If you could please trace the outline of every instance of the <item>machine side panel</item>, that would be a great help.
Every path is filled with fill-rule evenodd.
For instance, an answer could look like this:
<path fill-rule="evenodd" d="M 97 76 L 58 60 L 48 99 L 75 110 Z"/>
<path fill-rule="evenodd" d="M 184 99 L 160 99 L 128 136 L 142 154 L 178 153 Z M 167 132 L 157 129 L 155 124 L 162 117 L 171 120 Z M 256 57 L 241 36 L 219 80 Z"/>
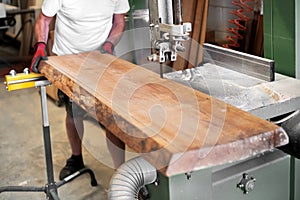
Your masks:
<path fill-rule="evenodd" d="M 213 173 L 213 199 L 217 199 L 230 200 L 234 199 L 245 200 L 255 200 L 259 199 L 270 200 L 281 200 L 285 199 L 288 200 L 290 195 L 290 156 L 279 151 L 274 151 L 276 152 L 269 153 L 262 156 L 224 168 Z M 244 172 L 255 179 L 254 186 L 253 190 L 249 191 L 249 193 L 245 195 L 244 191 L 237 187 L 243 177 Z"/>

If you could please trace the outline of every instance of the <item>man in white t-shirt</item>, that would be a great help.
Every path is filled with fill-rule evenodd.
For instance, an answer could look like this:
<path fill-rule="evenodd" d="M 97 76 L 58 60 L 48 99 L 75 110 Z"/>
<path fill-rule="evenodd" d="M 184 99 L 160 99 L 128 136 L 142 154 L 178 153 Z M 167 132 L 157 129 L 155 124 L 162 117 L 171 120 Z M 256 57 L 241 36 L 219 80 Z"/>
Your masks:
<path fill-rule="evenodd" d="M 30 68 L 31 71 L 38 72 L 38 67 L 39 61 L 46 58 L 46 52 L 45 48 L 48 39 L 49 25 L 55 15 L 56 17 L 54 38 L 54 42 L 52 51 L 57 55 L 73 54 L 81 52 L 98 50 L 104 53 L 113 53 L 114 47 L 119 41 L 123 32 L 125 23 L 124 20 L 124 13 L 128 12 L 129 8 L 128 0 L 43 0 L 42 11 L 36 22 L 35 29 L 36 40 L 35 51 Z M 65 95 L 66 111 L 66 129 L 71 148 L 72 155 L 67 161 L 66 165 L 60 172 L 59 178 L 62 179 L 84 167 L 82 155 L 82 143 L 81 139 L 83 135 L 83 119 L 85 112 Z M 124 162 L 124 143 L 107 130 L 106 132 L 108 148 L 112 156 L 116 168 Z"/>

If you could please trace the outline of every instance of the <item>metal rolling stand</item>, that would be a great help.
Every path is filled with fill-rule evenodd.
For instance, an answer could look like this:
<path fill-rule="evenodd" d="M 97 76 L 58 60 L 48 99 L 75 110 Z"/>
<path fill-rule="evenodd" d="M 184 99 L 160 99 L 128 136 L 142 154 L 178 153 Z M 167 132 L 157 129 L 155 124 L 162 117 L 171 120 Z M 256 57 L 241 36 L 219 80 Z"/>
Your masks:
<path fill-rule="evenodd" d="M 8 186 L 0 187 L 0 193 L 5 192 L 45 192 L 47 199 L 52 200 L 59 200 L 57 189 L 60 187 L 85 173 L 89 173 L 91 180 L 91 186 L 97 186 L 97 182 L 94 174 L 92 170 L 88 168 L 84 168 L 74 173 L 60 181 L 55 182 L 54 177 L 52 157 L 51 143 L 50 134 L 50 129 L 48 117 L 47 100 L 46 87 L 51 83 L 40 74 L 30 73 L 28 69 L 25 69 L 24 73 L 16 74 L 14 70 L 9 73 L 11 74 L 6 76 L 6 89 L 9 91 L 34 87 L 40 87 L 40 94 L 42 113 L 43 134 L 44 144 L 45 157 L 46 165 L 47 181 L 46 185 L 42 187 L 32 186 Z"/>

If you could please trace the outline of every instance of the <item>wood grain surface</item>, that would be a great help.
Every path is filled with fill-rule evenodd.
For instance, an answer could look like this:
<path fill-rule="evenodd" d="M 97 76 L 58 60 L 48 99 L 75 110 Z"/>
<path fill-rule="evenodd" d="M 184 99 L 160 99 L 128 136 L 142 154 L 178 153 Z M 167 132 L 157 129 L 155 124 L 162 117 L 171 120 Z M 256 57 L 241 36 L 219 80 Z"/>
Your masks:
<path fill-rule="evenodd" d="M 140 154 L 154 166 L 164 174 L 168 176 L 235 161 L 250 157 L 273 148 L 288 143 L 288 137 L 282 128 L 193 89 L 167 79 L 161 79 L 159 75 L 133 64 L 110 55 L 104 55 L 98 52 L 88 52 L 79 54 L 60 56 L 53 56 L 40 64 L 40 72 L 50 80 L 52 84 L 64 92 L 131 148 Z"/>

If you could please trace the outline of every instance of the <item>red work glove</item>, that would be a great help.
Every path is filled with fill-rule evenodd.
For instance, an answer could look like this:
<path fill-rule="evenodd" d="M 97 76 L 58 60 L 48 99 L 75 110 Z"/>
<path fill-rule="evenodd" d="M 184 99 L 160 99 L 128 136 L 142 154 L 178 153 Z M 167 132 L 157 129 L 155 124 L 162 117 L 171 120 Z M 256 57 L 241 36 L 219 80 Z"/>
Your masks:
<path fill-rule="evenodd" d="M 100 48 L 101 53 L 106 54 L 106 53 L 111 54 L 113 54 L 114 49 L 114 45 L 113 43 L 109 41 L 105 41 L 101 46 L 101 50 Z"/>
<path fill-rule="evenodd" d="M 40 60 L 47 60 L 46 49 L 46 44 L 43 42 L 37 42 L 34 47 L 34 55 L 31 62 L 30 71 L 32 71 L 38 73 L 39 73 L 38 66 L 40 62 Z"/>

